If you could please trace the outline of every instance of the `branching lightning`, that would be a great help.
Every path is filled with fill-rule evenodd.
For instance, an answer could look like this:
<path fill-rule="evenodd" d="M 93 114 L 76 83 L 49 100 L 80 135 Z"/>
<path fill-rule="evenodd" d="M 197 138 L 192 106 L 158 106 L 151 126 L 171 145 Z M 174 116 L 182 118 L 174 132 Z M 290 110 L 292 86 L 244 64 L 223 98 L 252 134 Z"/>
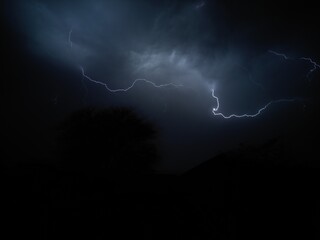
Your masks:
<path fill-rule="evenodd" d="M 212 113 L 216 116 L 224 117 L 224 119 L 237 118 L 254 118 L 258 116 L 272 105 L 275 104 L 293 102 L 298 100 L 296 99 L 284 99 L 272 100 L 262 107 L 256 112 L 251 114 L 247 113 L 241 114 L 234 114 L 226 115 L 220 112 L 219 111 L 220 107 L 220 103 L 219 99 L 215 94 L 214 89 L 211 90 L 212 97 L 216 100 L 216 107 L 212 108 Z M 126 92 L 130 90 L 139 82 L 143 82 L 151 85 L 156 88 L 173 87 L 181 87 L 184 85 L 180 84 L 169 83 L 163 84 L 157 84 L 153 82 L 146 79 L 138 79 L 134 80 L 132 84 L 128 87 L 124 88 L 119 88 L 113 89 L 108 86 L 105 82 L 99 81 L 92 78 L 86 74 L 84 68 L 80 66 L 81 73 L 83 78 L 91 82 L 102 86 L 106 88 L 106 90 L 112 93 L 122 92 Z M 308 62 L 313 65 L 313 68 L 308 72 L 307 77 L 316 70 L 320 69 L 320 65 L 311 59 L 312 58 L 303 57 L 296 59 L 288 57 L 286 54 L 280 53 L 270 50 L 268 52 L 279 57 L 281 57 L 285 60 L 303 60 Z M 71 48 L 73 47 L 72 36 L 72 29 L 70 29 L 68 37 L 68 41 Z M 205 2 L 202 2 L 198 7 L 203 7 Z M 261 84 L 258 85 L 262 88 L 264 87 Z M 256 83 L 252 80 L 256 84 Z"/>
<path fill-rule="evenodd" d="M 270 106 L 270 105 L 283 102 L 290 102 L 297 101 L 294 99 L 282 99 L 271 101 L 257 111 L 256 113 L 252 114 L 244 114 L 240 115 L 234 114 L 226 115 L 222 113 L 218 112 L 220 107 L 220 103 L 219 98 L 215 95 L 214 90 L 213 88 L 212 90 L 212 97 L 216 100 L 217 104 L 217 105 L 212 111 L 215 116 L 220 116 L 224 118 L 224 119 L 237 118 L 253 118 L 258 116 Z"/>
<path fill-rule="evenodd" d="M 318 68 L 320 69 L 320 65 L 318 64 L 310 58 L 303 57 L 299 59 L 304 60 L 305 60 L 310 62 L 313 66 L 312 70 L 311 68 L 307 75 L 308 78 L 310 75 L 311 74 Z"/>
<path fill-rule="evenodd" d="M 169 86 L 177 87 L 181 87 L 184 85 L 180 84 L 169 83 L 163 84 L 159 84 L 159 85 L 151 81 L 144 79 L 136 79 L 130 86 L 126 88 L 122 88 L 114 89 L 110 88 L 106 83 L 96 80 L 92 78 L 87 75 L 86 74 L 83 67 L 81 66 L 80 65 L 80 69 L 83 77 L 93 83 L 104 86 L 108 91 L 113 93 L 120 92 L 126 92 L 130 90 L 139 82 L 144 82 L 152 85 L 153 87 L 158 88 L 171 87 Z M 73 29 L 72 31 L 72 28 L 69 32 L 68 39 L 69 44 L 71 48 L 73 47 L 72 36 Z"/>
<path fill-rule="evenodd" d="M 126 88 L 112 89 L 105 83 L 100 81 L 95 80 L 85 74 L 83 67 L 80 67 L 83 77 L 90 81 L 91 82 L 104 86 L 108 91 L 113 93 L 120 92 L 126 92 L 133 88 L 138 82 L 144 82 L 150 84 L 156 88 L 160 88 L 172 86 L 175 87 L 181 87 L 184 85 L 171 83 L 163 84 L 158 85 L 151 81 L 144 79 L 136 79 L 130 86 Z"/>
<path fill-rule="evenodd" d="M 277 56 L 282 57 L 286 60 L 302 60 L 307 61 L 314 67 L 312 68 L 311 68 L 307 74 L 307 78 L 311 77 L 310 76 L 315 70 L 320 69 L 320 65 L 316 62 L 310 58 L 308 57 L 293 58 L 289 57 L 285 54 L 276 52 L 272 50 L 269 50 L 268 52 Z"/>
<path fill-rule="evenodd" d="M 255 113 L 251 114 L 241 114 L 243 115 L 234 114 L 226 115 L 220 112 L 218 112 L 220 107 L 220 104 L 219 99 L 215 94 L 214 89 L 212 89 L 212 97 L 216 100 L 217 104 L 217 105 L 212 111 L 215 116 L 220 116 L 224 118 L 224 119 L 237 118 L 253 118 L 259 116 L 259 115 L 273 104 L 276 104 L 284 102 L 293 102 L 298 100 L 296 99 L 284 99 L 274 100 L 269 102 Z M 312 64 L 313 68 L 308 71 L 307 78 L 315 71 L 315 70 L 320 69 L 320 65 L 316 62 L 310 58 L 305 57 L 297 58 L 292 58 L 287 56 L 286 54 L 277 52 L 272 50 L 267 51 L 272 54 L 282 58 L 285 60 L 302 60 L 307 61 L 311 64 Z"/>

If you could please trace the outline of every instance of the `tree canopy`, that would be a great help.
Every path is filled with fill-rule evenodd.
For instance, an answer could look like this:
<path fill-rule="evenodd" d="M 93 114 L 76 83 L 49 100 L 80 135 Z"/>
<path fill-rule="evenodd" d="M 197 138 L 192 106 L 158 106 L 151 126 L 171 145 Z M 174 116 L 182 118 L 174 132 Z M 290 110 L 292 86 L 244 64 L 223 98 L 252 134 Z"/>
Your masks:
<path fill-rule="evenodd" d="M 61 155 L 65 164 L 74 169 L 91 170 L 99 170 L 140 171 L 146 170 L 156 158 L 157 154 L 156 147 L 154 141 L 156 137 L 156 131 L 153 125 L 139 117 L 131 110 L 125 108 L 110 108 L 101 110 L 95 109 L 86 109 L 75 112 L 62 123 L 59 128 L 58 144 Z"/>

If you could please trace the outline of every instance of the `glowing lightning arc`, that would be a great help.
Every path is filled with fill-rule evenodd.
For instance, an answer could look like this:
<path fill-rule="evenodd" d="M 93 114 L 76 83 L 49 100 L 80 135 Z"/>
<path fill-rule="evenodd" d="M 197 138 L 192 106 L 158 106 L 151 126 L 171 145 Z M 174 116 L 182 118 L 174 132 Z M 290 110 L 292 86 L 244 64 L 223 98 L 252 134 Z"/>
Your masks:
<path fill-rule="evenodd" d="M 313 68 L 308 72 L 307 76 L 308 78 L 310 74 L 312 74 L 318 67 L 320 70 L 320 65 L 318 64 L 310 58 L 302 57 L 299 59 L 309 61 L 313 66 Z"/>
<path fill-rule="evenodd" d="M 248 114 L 236 115 L 238 114 L 225 115 L 222 113 L 218 112 L 220 107 L 220 104 L 219 99 L 214 93 L 214 89 L 212 89 L 212 96 L 215 100 L 216 98 L 217 105 L 214 109 L 213 107 L 212 113 L 216 116 L 220 116 L 224 118 L 224 119 L 237 118 L 253 118 L 258 116 L 259 115 L 271 105 L 276 103 L 285 102 L 290 102 L 297 101 L 294 99 L 282 99 L 271 101 L 268 103 L 263 107 L 259 109 L 256 113 L 252 114 Z"/>
<path fill-rule="evenodd" d="M 256 113 L 252 114 L 241 114 L 243 115 L 234 114 L 226 115 L 220 112 L 218 112 L 220 107 L 220 105 L 219 98 L 215 95 L 214 90 L 213 88 L 212 90 L 212 97 L 216 100 L 217 104 L 217 105 L 214 109 L 213 107 L 212 113 L 216 116 L 220 116 L 224 118 L 224 119 L 237 118 L 253 118 L 258 116 L 270 106 L 270 105 L 279 103 L 284 102 L 292 102 L 298 100 L 296 99 L 283 99 L 275 100 L 271 101 L 257 111 Z M 307 61 L 314 66 L 313 67 L 309 72 L 308 71 L 307 77 L 315 71 L 315 70 L 320 69 L 320 65 L 316 62 L 310 58 L 304 57 L 299 58 L 297 59 L 288 57 L 286 54 L 275 52 L 277 51 L 269 50 L 268 52 L 279 57 L 281 57 L 285 59 L 286 60 L 302 60 Z"/>
<path fill-rule="evenodd" d="M 277 56 L 282 57 L 286 60 L 292 59 L 288 57 L 285 55 L 286 54 L 276 52 L 272 50 L 269 50 L 268 52 Z"/>
<path fill-rule="evenodd" d="M 298 99 L 285 99 L 273 100 L 269 102 L 255 113 L 253 114 L 247 114 L 247 113 L 239 115 L 235 114 L 226 115 L 220 112 L 218 112 L 220 107 L 220 103 L 219 99 L 215 94 L 214 89 L 212 89 L 212 97 L 217 101 L 217 106 L 213 108 L 212 113 L 216 116 L 220 116 L 225 119 L 236 118 L 253 118 L 258 116 L 264 111 L 271 105 L 283 102 L 293 102 Z M 126 92 L 132 89 L 138 82 L 142 82 L 147 83 L 151 85 L 156 88 L 160 88 L 172 86 L 175 87 L 181 87 L 184 85 L 180 84 L 169 83 L 157 85 L 157 84 L 151 81 L 144 79 L 136 79 L 129 87 L 125 88 L 112 89 L 105 83 L 94 79 L 85 74 L 84 68 L 81 65 L 80 68 L 83 78 L 84 78 L 91 82 L 105 87 L 108 91 L 113 93 L 120 92 Z M 304 60 L 309 62 L 314 66 L 309 72 L 307 76 L 318 68 L 320 69 L 320 65 L 314 61 L 310 58 L 303 57 L 299 60 Z M 295 60 L 295 59 L 287 57 L 285 54 L 276 52 L 269 49 L 269 53 L 270 53 L 283 58 L 286 60 Z M 69 32 L 69 36 L 68 40 L 71 48 L 73 47 L 73 43 L 71 38 L 72 34 L 72 28 Z"/>
<path fill-rule="evenodd" d="M 103 82 L 92 79 L 92 78 L 85 74 L 83 67 L 80 67 L 83 77 L 92 82 L 103 86 L 109 91 L 114 93 L 117 92 L 126 92 L 134 87 L 137 82 L 143 82 L 148 83 L 155 87 L 156 88 L 160 88 L 172 86 L 177 87 L 181 87 L 184 85 L 171 83 L 163 84 L 158 85 L 151 81 L 144 79 L 136 79 L 129 87 L 125 88 L 113 89 L 109 88 L 107 84 Z"/>
<path fill-rule="evenodd" d="M 178 84 L 170 83 L 157 85 L 157 84 L 151 81 L 144 79 L 136 79 L 129 87 L 125 88 L 113 89 L 109 88 L 109 87 L 106 83 L 92 79 L 92 78 L 85 74 L 84 68 L 81 66 L 80 65 L 80 69 L 83 77 L 91 82 L 104 86 L 108 91 L 113 93 L 120 92 L 124 92 L 128 91 L 134 87 L 136 83 L 140 82 L 144 82 L 150 84 L 156 88 L 162 88 L 171 86 L 176 87 L 180 87 L 184 86 L 182 84 Z M 68 37 L 68 41 L 71 48 L 73 47 L 72 36 L 73 31 L 72 28 L 69 32 Z"/>
<path fill-rule="evenodd" d="M 309 70 L 308 74 L 307 75 L 307 79 L 315 70 L 320 69 L 320 65 L 316 62 L 310 58 L 308 57 L 307 57 L 293 58 L 288 57 L 286 54 L 275 52 L 277 51 L 269 50 L 268 52 L 277 56 L 284 58 L 286 60 L 302 60 L 307 61 L 314 66 L 313 67 L 313 68 Z"/>

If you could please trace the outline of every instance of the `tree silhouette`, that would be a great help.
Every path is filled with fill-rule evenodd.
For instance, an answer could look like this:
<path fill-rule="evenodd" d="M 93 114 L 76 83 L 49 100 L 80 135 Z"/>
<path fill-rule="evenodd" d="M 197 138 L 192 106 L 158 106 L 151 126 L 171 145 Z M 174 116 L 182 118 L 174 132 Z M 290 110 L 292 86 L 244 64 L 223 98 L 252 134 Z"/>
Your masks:
<path fill-rule="evenodd" d="M 58 143 L 59 151 L 63 159 L 65 165 L 74 170 L 95 171 L 99 171 L 103 173 L 110 172 L 127 171 L 140 172 L 149 168 L 151 163 L 156 159 L 157 155 L 156 147 L 154 142 L 156 135 L 156 130 L 151 124 L 138 117 L 132 110 L 125 108 L 110 108 L 101 110 L 93 109 L 86 109 L 76 112 L 66 119 L 59 127 Z"/>

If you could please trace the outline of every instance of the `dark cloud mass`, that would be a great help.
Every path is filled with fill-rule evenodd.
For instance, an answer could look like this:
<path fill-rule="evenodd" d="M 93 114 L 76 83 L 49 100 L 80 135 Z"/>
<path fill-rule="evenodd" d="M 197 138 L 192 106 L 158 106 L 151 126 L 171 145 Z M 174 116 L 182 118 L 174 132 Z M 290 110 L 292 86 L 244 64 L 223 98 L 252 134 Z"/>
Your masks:
<path fill-rule="evenodd" d="M 299 58 L 308 57 L 319 60 L 317 43 L 319 39 L 316 29 L 315 15 L 311 2 L 302 7 L 290 2 L 291 8 L 283 0 L 276 4 L 271 1 L 137 1 L 126 0 L 90 1 L 6 1 L 3 6 L 6 38 L 5 55 L 9 66 L 6 70 L 8 83 L 4 84 L 7 116 L 7 127 L 18 134 L 20 141 L 30 143 L 20 144 L 21 148 L 34 149 L 45 152 L 44 140 L 39 143 L 29 135 L 36 135 L 45 139 L 44 130 L 58 122 L 73 110 L 88 106 L 130 106 L 156 124 L 160 130 L 162 157 L 161 168 L 173 170 L 186 169 L 226 149 L 234 147 L 243 142 L 263 141 L 286 132 L 295 121 L 300 121 L 313 96 L 312 92 L 318 80 L 318 69 L 308 75 L 313 66 L 311 62 Z M 284 103 L 273 105 L 257 118 L 232 119 L 226 120 L 219 116 L 214 116 L 212 110 L 218 104 L 211 94 L 213 87 L 220 100 L 220 111 L 226 115 L 235 114 L 253 113 L 273 99 L 297 99 L 296 103 Z M 101 85 L 89 81 L 82 76 L 80 66 L 90 78 L 106 83 L 111 89 L 126 88 L 136 79 L 146 79 L 159 85 L 169 83 L 182 84 L 182 87 L 154 88 L 151 84 L 139 82 L 128 92 L 110 93 Z M 290 59 L 273 54 L 270 50 L 286 54 Z M 18 124 L 22 116 L 28 116 L 23 124 Z M 20 131 L 25 126 L 29 126 L 28 131 Z"/>

